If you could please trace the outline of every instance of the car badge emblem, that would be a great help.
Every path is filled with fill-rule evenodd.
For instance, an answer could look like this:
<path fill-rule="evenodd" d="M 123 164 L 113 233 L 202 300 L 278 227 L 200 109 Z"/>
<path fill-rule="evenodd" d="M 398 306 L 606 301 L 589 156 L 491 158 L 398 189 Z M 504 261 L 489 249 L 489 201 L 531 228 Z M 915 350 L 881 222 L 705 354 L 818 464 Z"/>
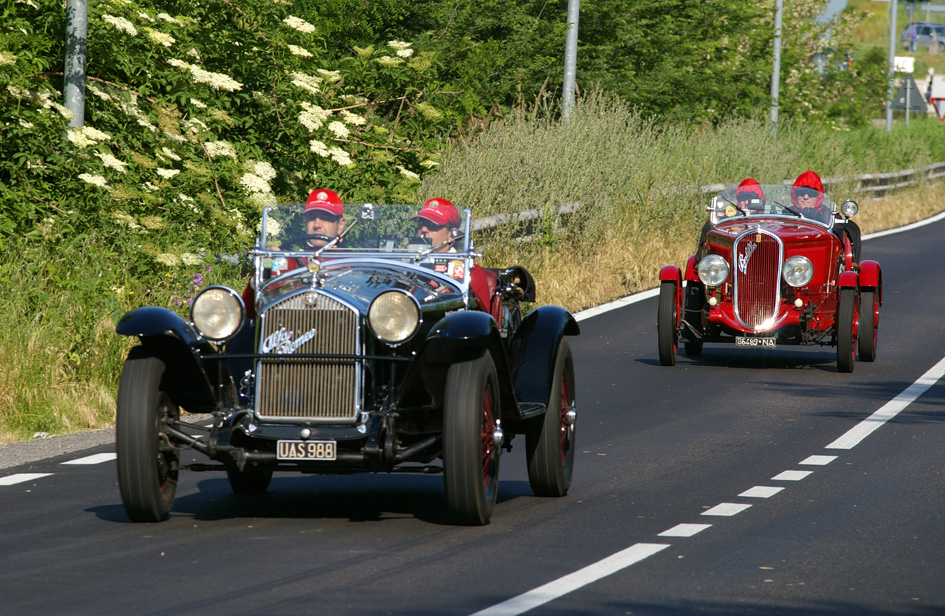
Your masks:
<path fill-rule="evenodd" d="M 310 306 L 315 305 L 318 299 L 318 294 L 313 292 L 305 293 L 304 299 L 305 303 Z"/>
<path fill-rule="evenodd" d="M 754 243 L 750 243 L 745 246 L 744 252 L 738 256 L 738 269 L 743 274 L 747 273 L 748 262 L 758 245 Z"/>
<path fill-rule="evenodd" d="M 320 270 L 320 264 L 317 260 L 311 259 L 307 265 L 309 271 L 314 274 Z"/>
<path fill-rule="evenodd" d="M 288 331 L 284 326 L 274 332 L 264 339 L 262 345 L 262 349 L 263 353 L 287 354 L 292 354 L 300 347 L 314 338 L 317 331 L 313 328 L 302 334 L 297 338 L 293 339 L 294 331 Z"/>

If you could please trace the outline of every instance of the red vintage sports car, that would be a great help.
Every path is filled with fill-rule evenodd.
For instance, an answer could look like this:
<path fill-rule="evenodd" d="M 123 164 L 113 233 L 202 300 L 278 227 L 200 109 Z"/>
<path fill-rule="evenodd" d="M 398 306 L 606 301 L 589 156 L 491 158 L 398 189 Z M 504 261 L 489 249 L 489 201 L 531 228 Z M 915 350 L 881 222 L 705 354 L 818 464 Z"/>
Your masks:
<path fill-rule="evenodd" d="M 659 358 L 662 365 L 675 366 L 678 342 L 682 341 L 687 356 L 699 356 L 706 342 L 726 342 L 741 347 L 775 348 L 782 345 L 828 345 L 837 347 L 837 363 L 839 372 L 852 372 L 857 349 L 860 361 L 875 361 L 879 308 L 882 303 L 882 279 L 880 265 L 875 261 L 859 260 L 859 231 L 849 219 L 858 211 L 856 201 L 846 200 L 839 207 L 822 192 L 802 187 L 803 199 L 799 199 L 797 186 L 752 184 L 747 191 L 743 186 L 725 189 L 712 198 L 707 208 L 709 215 L 697 253 L 690 258 L 684 270 L 670 264 L 661 269 L 658 319 Z M 819 208 L 802 209 L 800 201 L 815 202 Z"/>

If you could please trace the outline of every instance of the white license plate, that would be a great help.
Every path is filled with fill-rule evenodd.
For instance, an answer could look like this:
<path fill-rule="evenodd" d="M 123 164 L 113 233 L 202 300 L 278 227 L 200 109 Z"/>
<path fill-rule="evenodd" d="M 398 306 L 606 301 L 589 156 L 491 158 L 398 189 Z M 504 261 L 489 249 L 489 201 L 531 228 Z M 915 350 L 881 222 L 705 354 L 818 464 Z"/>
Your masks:
<path fill-rule="evenodd" d="M 277 442 L 277 459 L 282 460 L 336 460 L 336 443 L 333 441 L 297 441 L 281 440 Z"/>
<path fill-rule="evenodd" d="M 772 348 L 776 347 L 776 337 L 736 337 L 735 342 L 737 346 L 753 346 L 768 347 Z"/>

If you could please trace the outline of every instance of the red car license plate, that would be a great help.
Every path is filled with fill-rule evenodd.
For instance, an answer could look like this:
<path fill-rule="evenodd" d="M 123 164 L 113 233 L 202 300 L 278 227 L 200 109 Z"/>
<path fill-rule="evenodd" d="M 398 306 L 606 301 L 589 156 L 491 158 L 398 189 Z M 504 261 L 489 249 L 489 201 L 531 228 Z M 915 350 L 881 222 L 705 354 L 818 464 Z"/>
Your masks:
<path fill-rule="evenodd" d="M 774 348 L 776 345 L 776 337 L 736 337 L 735 340 L 737 346 L 758 346 Z"/>
<path fill-rule="evenodd" d="M 277 442 L 277 459 L 282 460 L 336 460 L 336 443 L 333 441 L 295 441 L 281 440 Z"/>

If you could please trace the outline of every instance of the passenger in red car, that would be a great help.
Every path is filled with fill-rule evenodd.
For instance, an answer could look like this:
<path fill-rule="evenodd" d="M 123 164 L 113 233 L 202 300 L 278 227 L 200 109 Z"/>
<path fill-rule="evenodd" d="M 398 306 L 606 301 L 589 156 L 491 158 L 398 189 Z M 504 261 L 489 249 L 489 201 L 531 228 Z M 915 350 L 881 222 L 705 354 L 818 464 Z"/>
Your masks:
<path fill-rule="evenodd" d="M 440 198 L 434 198 L 428 200 L 417 214 L 411 217 L 416 223 L 416 235 L 430 241 L 432 246 L 438 246 L 435 252 L 456 252 L 451 241 L 453 230 L 459 228 L 460 218 L 457 208 L 450 201 Z M 476 300 L 478 309 L 491 315 L 501 324 L 502 308 L 501 299 L 496 293 L 498 286 L 498 277 L 495 271 L 475 265 L 470 272 L 470 289 Z"/>
<path fill-rule="evenodd" d="M 736 187 L 736 205 L 745 214 L 756 213 L 764 208 L 764 201 L 765 197 L 760 185 L 754 178 L 746 178 Z M 703 255 L 703 249 L 709 231 L 714 225 L 710 219 L 704 225 L 701 231 L 699 242 L 695 258 L 697 264 Z"/>
<path fill-rule="evenodd" d="M 799 208 L 800 213 L 806 217 L 824 222 L 828 222 L 833 214 L 829 207 L 823 204 L 824 197 L 822 181 L 818 174 L 812 170 L 808 170 L 799 175 L 792 186 L 791 195 L 792 203 Z M 861 236 L 858 224 L 848 219 L 834 224 L 834 232 L 842 242 L 845 234 L 850 239 L 854 262 L 860 262 Z"/>

